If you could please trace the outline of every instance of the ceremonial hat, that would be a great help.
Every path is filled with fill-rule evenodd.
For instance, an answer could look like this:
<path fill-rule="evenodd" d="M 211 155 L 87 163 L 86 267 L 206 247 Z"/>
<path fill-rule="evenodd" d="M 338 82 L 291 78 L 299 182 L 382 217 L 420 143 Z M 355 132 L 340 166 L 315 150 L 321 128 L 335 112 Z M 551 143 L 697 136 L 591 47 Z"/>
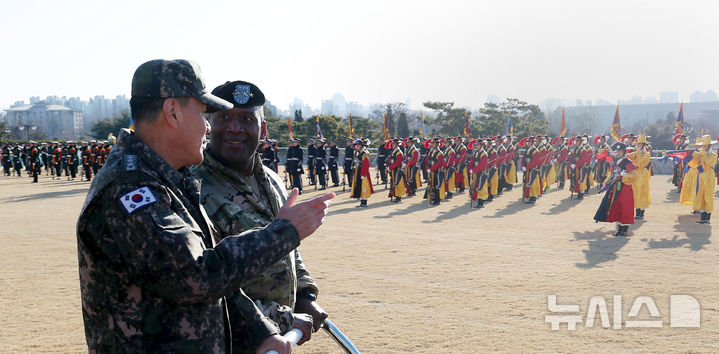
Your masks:
<path fill-rule="evenodd" d="M 697 139 L 696 145 L 711 145 L 717 143 L 716 141 L 712 141 L 711 136 L 709 135 L 703 135 L 702 137 L 698 138 Z"/>
<path fill-rule="evenodd" d="M 555 137 L 552 141 L 551 143 L 552 145 L 556 145 L 558 144 L 558 140 L 563 138 L 561 136 L 557 136 L 559 137 Z"/>
<path fill-rule="evenodd" d="M 620 150 L 625 151 L 627 148 L 626 144 L 618 141 L 613 144 L 612 144 L 611 148 L 613 151 L 617 151 Z"/>
<path fill-rule="evenodd" d="M 596 135 L 598 136 L 594 137 L 593 142 L 594 144 L 598 144 L 600 139 L 604 136 L 601 135 Z"/>
<path fill-rule="evenodd" d="M 219 86 L 212 90 L 212 94 L 233 104 L 233 107 L 240 108 L 247 108 L 263 106 L 266 102 L 265 96 L 257 86 L 251 83 L 243 81 L 227 81 L 227 82 Z M 214 112 L 219 110 L 208 107 L 207 112 Z"/>
<path fill-rule="evenodd" d="M 143 63 L 136 70 L 132 78 L 131 97 L 161 98 L 182 97 L 192 97 L 196 98 L 210 107 L 218 109 L 229 109 L 233 106 L 227 101 L 207 92 L 204 79 L 198 66 L 195 62 L 187 60 L 166 60 L 158 59 Z"/>

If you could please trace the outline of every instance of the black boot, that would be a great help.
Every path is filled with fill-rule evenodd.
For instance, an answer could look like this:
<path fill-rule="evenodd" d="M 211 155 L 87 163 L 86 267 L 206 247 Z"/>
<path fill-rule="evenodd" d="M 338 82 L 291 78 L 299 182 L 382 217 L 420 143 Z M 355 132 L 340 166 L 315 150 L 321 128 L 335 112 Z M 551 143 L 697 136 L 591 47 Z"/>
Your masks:
<path fill-rule="evenodd" d="M 361 204 L 355 207 L 362 208 L 367 208 L 367 200 L 361 200 L 360 203 Z"/>
<path fill-rule="evenodd" d="M 635 219 L 643 219 L 642 210 L 640 209 L 636 209 L 635 212 Z"/>
<path fill-rule="evenodd" d="M 618 225 L 617 228 L 617 232 L 613 235 L 616 236 L 622 236 L 627 237 L 628 225 Z"/>
<path fill-rule="evenodd" d="M 447 192 L 445 198 L 446 199 L 452 199 L 453 197 L 453 193 L 451 192 Z"/>
<path fill-rule="evenodd" d="M 702 212 L 701 215 L 701 219 L 696 223 L 701 224 L 708 224 L 710 223 L 709 218 L 710 220 L 710 213 L 704 212 Z"/>
<path fill-rule="evenodd" d="M 396 203 L 402 202 L 401 201 L 401 197 L 396 197 L 394 201 Z"/>
<path fill-rule="evenodd" d="M 536 204 L 537 197 L 530 197 L 529 200 L 529 204 Z"/>
<path fill-rule="evenodd" d="M 558 189 L 561 190 L 563 190 L 565 186 L 565 183 L 564 182 L 560 182 L 559 185 Z"/>
<path fill-rule="evenodd" d="M 481 199 L 477 199 L 477 203 L 475 207 L 476 208 L 483 208 L 483 203 L 485 202 Z"/>
<path fill-rule="evenodd" d="M 579 200 L 583 200 L 584 196 L 585 195 L 581 192 L 579 193 L 578 194 L 576 199 Z"/>

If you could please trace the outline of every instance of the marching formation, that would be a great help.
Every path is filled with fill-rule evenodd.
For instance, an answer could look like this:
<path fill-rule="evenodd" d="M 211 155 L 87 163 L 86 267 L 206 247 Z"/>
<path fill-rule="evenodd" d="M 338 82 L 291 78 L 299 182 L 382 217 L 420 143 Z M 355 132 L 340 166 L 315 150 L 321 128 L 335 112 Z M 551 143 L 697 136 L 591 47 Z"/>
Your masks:
<path fill-rule="evenodd" d="M 18 144 L 3 143 L 0 152 L 0 163 L 2 167 L 4 176 L 14 176 L 21 177 L 24 170 L 27 176 L 33 177 L 33 183 L 38 183 L 38 177 L 44 173 L 48 176 L 52 176 L 52 180 L 62 180 L 63 174 L 69 180 L 74 180 L 79 177 L 81 181 L 90 181 L 93 175 L 97 174 L 100 168 L 105 164 L 112 149 L 112 142 L 115 138 L 110 136 L 111 140 L 105 141 L 83 141 L 79 145 L 73 141 L 44 143 L 38 143 L 34 141 Z"/>

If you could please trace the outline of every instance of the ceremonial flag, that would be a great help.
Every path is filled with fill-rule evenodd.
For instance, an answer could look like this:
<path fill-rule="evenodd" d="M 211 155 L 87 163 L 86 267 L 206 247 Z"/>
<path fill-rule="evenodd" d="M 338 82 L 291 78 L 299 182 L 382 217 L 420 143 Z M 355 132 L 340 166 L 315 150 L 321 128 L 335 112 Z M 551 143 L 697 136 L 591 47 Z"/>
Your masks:
<path fill-rule="evenodd" d="M 292 128 L 291 123 L 289 115 L 287 118 L 287 122 L 289 130 L 289 139 L 292 140 L 293 138 Z"/>
<path fill-rule="evenodd" d="M 611 135 L 616 141 L 620 141 L 621 139 L 621 134 L 620 121 L 618 109 L 618 105 L 617 105 L 613 122 L 610 129 Z"/>
<path fill-rule="evenodd" d="M 427 136 L 425 132 L 424 119 L 424 117 L 423 112 L 420 111 L 421 118 L 420 123 L 420 127 L 419 131 L 423 138 L 427 138 Z"/>
<path fill-rule="evenodd" d="M 133 121 L 132 116 L 130 116 L 129 129 L 134 130 L 134 125 Z"/>
<path fill-rule="evenodd" d="M 320 126 L 320 117 L 319 112 L 318 115 L 316 117 L 316 137 L 318 138 L 323 138 Z"/>
<path fill-rule="evenodd" d="M 510 113 L 507 118 L 507 122 L 505 124 L 505 135 L 513 135 L 513 125 L 511 117 L 511 113 Z"/>
<path fill-rule="evenodd" d="M 386 114 L 386 112 L 383 116 L 384 122 L 384 140 L 389 140 L 390 138 L 390 134 L 389 132 L 387 119 Z"/>
<path fill-rule="evenodd" d="M 353 129 L 351 117 L 351 112 L 349 115 L 349 138 L 353 138 Z"/>
<path fill-rule="evenodd" d="M 559 136 L 565 136 L 567 132 L 566 125 L 565 111 L 563 107 L 562 109 L 562 113 L 561 120 Z"/>
<path fill-rule="evenodd" d="M 675 134 L 684 134 L 685 132 L 683 128 L 683 103 L 680 103 L 680 108 L 676 123 L 675 122 L 676 130 Z"/>
<path fill-rule="evenodd" d="M 471 132 L 469 122 L 468 114 L 468 110 L 465 110 L 464 119 L 465 117 L 464 128 L 464 133 L 466 137 L 471 138 Z"/>

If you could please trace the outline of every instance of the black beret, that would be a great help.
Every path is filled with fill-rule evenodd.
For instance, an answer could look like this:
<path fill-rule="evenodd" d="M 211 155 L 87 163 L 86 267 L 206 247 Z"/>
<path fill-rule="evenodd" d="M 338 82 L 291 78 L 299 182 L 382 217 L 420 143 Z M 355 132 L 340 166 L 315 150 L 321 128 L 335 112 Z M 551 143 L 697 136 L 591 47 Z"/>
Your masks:
<path fill-rule="evenodd" d="M 264 95 L 260 89 L 255 85 L 251 83 L 243 81 L 229 81 L 224 84 L 219 86 L 212 90 L 212 94 L 225 100 L 233 104 L 235 108 L 248 108 L 262 106 L 265 104 L 266 100 Z M 208 105 L 207 112 L 211 113 L 219 110 Z"/>

